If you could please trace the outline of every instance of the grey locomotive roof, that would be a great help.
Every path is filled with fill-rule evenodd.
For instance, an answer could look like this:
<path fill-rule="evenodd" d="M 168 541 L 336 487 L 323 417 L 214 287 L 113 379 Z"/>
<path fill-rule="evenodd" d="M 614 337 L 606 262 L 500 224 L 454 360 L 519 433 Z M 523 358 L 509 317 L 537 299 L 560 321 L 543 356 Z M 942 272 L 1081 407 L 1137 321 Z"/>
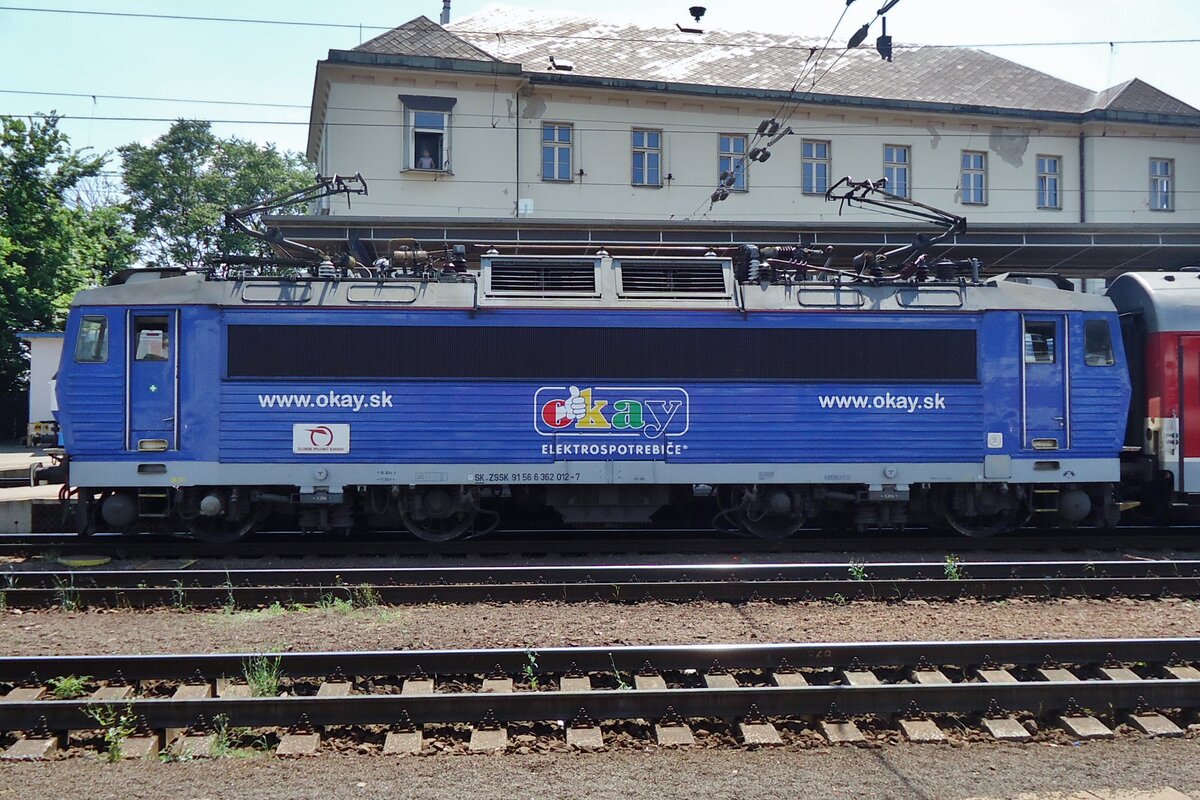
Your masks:
<path fill-rule="evenodd" d="M 572 75 L 630 80 L 781 91 L 790 91 L 799 73 L 825 44 L 825 38 L 770 32 L 710 30 L 698 34 L 581 14 L 494 5 L 443 28 L 422 16 L 354 49 L 363 52 L 402 56 L 413 55 L 517 63 L 528 73 L 546 73 L 550 68 L 550 56 L 573 63 Z M 1077 114 L 1098 109 L 1200 116 L 1197 110 L 1137 79 L 1098 93 L 1003 58 L 972 48 L 895 44 L 894 63 L 883 62 L 871 47 L 825 53 L 813 74 L 821 76 L 815 94 Z"/>
<path fill-rule="evenodd" d="M 1140 312 L 1143 316 L 1148 331 L 1200 331 L 1200 272 L 1137 273 L 1127 273 L 1120 276 L 1110 285 L 1106 293 L 1121 312 Z"/>
<path fill-rule="evenodd" d="M 426 309 L 561 308 L 706 310 L 789 311 L 808 313 L 833 310 L 870 312 L 875 311 L 917 313 L 998 310 L 1050 311 L 1113 311 L 1112 303 L 1105 297 L 1009 282 L 990 281 L 979 285 L 930 282 L 874 286 L 854 283 L 805 282 L 789 285 L 743 285 L 726 299 L 697 299 L 686 296 L 618 299 L 609 294 L 601 297 L 523 298 L 485 296 L 474 281 L 444 282 L 398 279 L 383 281 L 360 279 L 292 281 L 274 278 L 249 278 L 242 280 L 208 280 L 199 273 L 144 279 L 82 291 L 72 300 L 72 306 L 162 306 L 195 305 L 235 308 L 367 308 Z"/>

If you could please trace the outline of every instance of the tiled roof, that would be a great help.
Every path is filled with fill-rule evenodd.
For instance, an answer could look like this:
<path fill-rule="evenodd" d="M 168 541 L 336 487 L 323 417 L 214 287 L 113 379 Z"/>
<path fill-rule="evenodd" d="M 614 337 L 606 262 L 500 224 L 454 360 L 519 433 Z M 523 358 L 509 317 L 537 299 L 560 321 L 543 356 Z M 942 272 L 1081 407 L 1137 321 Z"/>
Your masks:
<path fill-rule="evenodd" d="M 575 74 L 732 87 L 788 91 L 805 68 L 815 66 L 798 89 L 804 91 L 817 79 L 814 93 L 886 99 L 1039 110 L 1078 111 L 1090 106 L 1094 92 L 981 51 L 964 48 L 895 46 L 893 63 L 884 62 L 869 44 L 851 51 L 831 50 L 817 58 L 825 38 L 777 33 L 710 30 L 698 35 L 662 27 L 652 27 L 580 15 L 494 5 L 447 28 L 502 60 L 520 62 L 528 72 L 546 70 L 550 53 L 573 61 Z"/>
<path fill-rule="evenodd" d="M 1093 108 L 1149 113 L 1189 115 L 1200 115 L 1200 111 L 1143 81 L 1135 78 L 1113 87 L 1096 93 Z"/>
<path fill-rule="evenodd" d="M 449 32 L 425 16 L 421 16 L 360 45 L 353 50 L 383 54 L 423 56 L 481 61 L 497 61 L 495 57 Z"/>
<path fill-rule="evenodd" d="M 573 63 L 572 75 L 788 92 L 804 72 L 796 92 L 878 99 L 1076 114 L 1097 109 L 1197 115 L 1199 111 L 1137 79 L 1099 93 L 985 52 L 969 48 L 894 44 L 894 62 L 884 62 L 869 44 L 847 52 L 835 47 L 821 55 L 825 39 L 779 33 L 709 30 L 699 34 L 574 13 L 501 6 L 492 6 L 443 28 L 423 16 L 357 47 L 359 51 L 401 55 L 420 55 L 518 63 L 525 72 L 550 72 L 550 57 Z"/>

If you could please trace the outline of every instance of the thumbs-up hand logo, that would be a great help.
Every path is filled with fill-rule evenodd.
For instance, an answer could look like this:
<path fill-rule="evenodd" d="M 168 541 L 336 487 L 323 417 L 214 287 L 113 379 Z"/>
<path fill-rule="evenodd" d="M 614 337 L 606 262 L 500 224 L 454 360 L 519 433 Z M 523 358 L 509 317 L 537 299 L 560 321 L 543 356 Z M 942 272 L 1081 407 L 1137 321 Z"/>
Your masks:
<path fill-rule="evenodd" d="M 569 387 L 570 396 L 564 401 L 563 410 L 563 414 L 566 419 L 573 420 L 579 420 L 584 418 L 587 412 L 588 406 L 587 398 L 583 396 L 577 386 L 573 385 Z"/>

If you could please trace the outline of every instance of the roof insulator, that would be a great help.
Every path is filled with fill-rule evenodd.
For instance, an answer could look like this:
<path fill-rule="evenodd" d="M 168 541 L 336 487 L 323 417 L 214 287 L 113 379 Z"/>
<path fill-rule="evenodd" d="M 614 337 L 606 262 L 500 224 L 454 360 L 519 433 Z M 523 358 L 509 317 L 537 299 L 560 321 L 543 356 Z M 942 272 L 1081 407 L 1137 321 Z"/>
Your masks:
<path fill-rule="evenodd" d="M 847 45 L 847 49 L 853 49 L 859 47 L 865 39 L 868 33 L 869 27 L 869 23 L 866 23 L 857 31 L 852 36 Z"/>
<path fill-rule="evenodd" d="M 778 122 L 774 119 L 764 119 L 759 125 L 756 131 L 758 135 L 763 135 L 770 136 L 775 134 L 778 130 L 780 126 Z"/>

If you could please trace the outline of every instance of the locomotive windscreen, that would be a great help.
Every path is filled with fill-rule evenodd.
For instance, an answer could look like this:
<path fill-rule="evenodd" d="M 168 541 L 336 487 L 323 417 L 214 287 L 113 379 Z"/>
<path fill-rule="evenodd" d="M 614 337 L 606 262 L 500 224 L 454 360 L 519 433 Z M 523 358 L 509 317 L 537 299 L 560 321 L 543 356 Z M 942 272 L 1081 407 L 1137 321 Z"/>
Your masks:
<path fill-rule="evenodd" d="M 229 325 L 227 375 L 231 378 L 336 378 L 681 380 L 977 381 L 976 330 L 741 328 L 612 328 L 590 327 Z"/>

